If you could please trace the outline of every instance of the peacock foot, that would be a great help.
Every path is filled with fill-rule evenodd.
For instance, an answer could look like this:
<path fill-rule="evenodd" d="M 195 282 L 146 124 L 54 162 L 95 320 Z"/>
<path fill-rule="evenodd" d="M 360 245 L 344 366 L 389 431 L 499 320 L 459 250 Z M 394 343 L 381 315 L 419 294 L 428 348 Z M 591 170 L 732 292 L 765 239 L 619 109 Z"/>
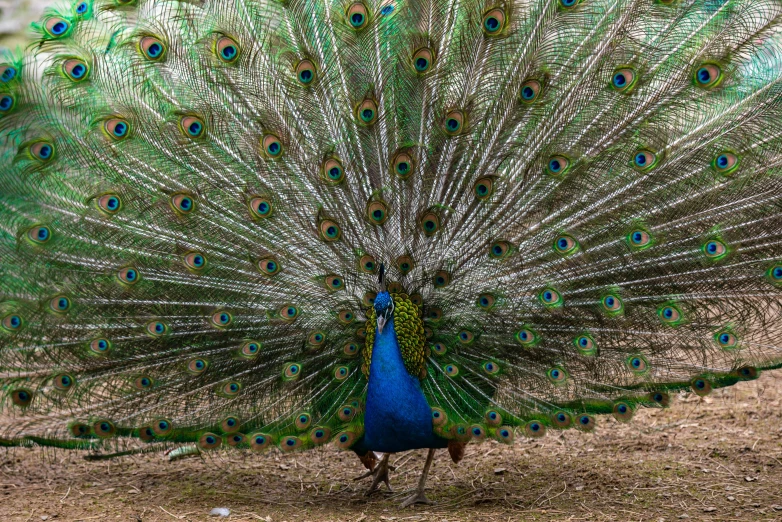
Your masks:
<path fill-rule="evenodd" d="M 400 506 L 400 508 L 405 508 L 410 506 L 414 504 L 423 504 L 430 505 L 435 503 L 428 499 L 425 494 L 423 490 L 418 490 L 412 495 L 404 500 Z"/>
<path fill-rule="evenodd" d="M 359 480 L 371 476 L 373 477 L 372 483 L 364 496 L 368 496 L 379 490 L 379 486 L 381 482 L 385 483 L 389 492 L 393 492 L 393 489 L 390 484 L 389 479 L 389 471 L 393 471 L 397 468 L 387 463 L 391 454 L 387 452 L 372 470 L 368 471 L 355 479 L 353 480 Z"/>

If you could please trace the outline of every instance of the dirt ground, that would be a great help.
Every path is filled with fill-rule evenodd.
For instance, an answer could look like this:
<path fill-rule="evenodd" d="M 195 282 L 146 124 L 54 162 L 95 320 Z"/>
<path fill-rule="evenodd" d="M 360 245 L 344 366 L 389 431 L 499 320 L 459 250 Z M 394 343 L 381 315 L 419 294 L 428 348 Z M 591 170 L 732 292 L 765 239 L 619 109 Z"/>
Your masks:
<path fill-rule="evenodd" d="M 354 454 L 330 448 L 294 455 L 219 452 L 169 463 L 162 455 L 128 457 L 102 462 L 87 462 L 78 453 L 47 453 L 40 449 L 19 449 L 0 453 L 0 520 L 25 522 L 94 520 L 129 521 L 216 520 L 281 522 L 334 521 L 366 522 L 383 521 L 430 521 L 592 520 L 596 521 L 755 520 L 782 520 L 782 372 L 764 374 L 759 380 L 718 391 L 703 399 L 689 393 L 678 396 L 669 410 L 641 410 L 630 424 L 621 424 L 610 418 L 600 418 L 595 433 L 554 432 L 539 440 L 520 439 L 510 447 L 491 442 L 469 446 L 463 463 L 453 466 L 444 450 L 438 453 L 427 488 L 428 496 L 437 504 L 400 510 L 397 506 L 417 481 L 426 453 L 422 450 L 392 456 L 397 469 L 391 479 L 397 493 L 363 496 L 367 483 L 351 480 L 362 471 Z M 208 515 L 211 509 L 219 507 L 231 510 L 228 519 Z"/>

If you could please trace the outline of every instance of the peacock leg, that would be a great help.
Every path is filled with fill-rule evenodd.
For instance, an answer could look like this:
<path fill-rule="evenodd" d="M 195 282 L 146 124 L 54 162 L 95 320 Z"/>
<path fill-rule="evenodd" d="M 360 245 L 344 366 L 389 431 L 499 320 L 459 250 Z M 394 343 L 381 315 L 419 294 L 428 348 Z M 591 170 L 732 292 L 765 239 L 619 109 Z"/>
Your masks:
<path fill-rule="evenodd" d="M 394 492 L 389 481 L 389 471 L 395 470 L 395 467 L 388 464 L 391 453 L 385 453 L 381 460 L 376 464 L 373 470 L 368 471 L 355 479 L 353 480 L 359 480 L 370 476 L 374 477 L 372 483 L 369 489 L 365 494 L 366 496 L 370 495 L 379 489 L 379 485 L 381 481 L 386 484 L 389 491 Z"/>
<path fill-rule="evenodd" d="M 430 448 L 427 458 L 416 492 L 402 503 L 400 507 L 404 508 L 417 503 L 424 504 L 432 504 L 434 503 L 427 498 L 424 493 L 425 485 L 429 470 L 431 466 L 435 452 L 435 448 Z"/>

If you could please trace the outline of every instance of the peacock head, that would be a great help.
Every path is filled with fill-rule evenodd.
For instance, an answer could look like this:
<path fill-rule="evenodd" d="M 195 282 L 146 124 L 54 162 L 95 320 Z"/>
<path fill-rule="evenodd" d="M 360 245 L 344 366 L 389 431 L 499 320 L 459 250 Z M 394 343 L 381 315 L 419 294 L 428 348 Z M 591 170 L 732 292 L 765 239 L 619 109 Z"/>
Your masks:
<path fill-rule="evenodd" d="M 376 312 L 377 322 L 377 328 L 378 334 L 381 334 L 386 323 L 391 319 L 394 309 L 394 303 L 390 294 L 386 289 L 384 277 L 384 266 L 382 263 L 379 270 L 377 295 L 374 300 L 374 307 Z"/>

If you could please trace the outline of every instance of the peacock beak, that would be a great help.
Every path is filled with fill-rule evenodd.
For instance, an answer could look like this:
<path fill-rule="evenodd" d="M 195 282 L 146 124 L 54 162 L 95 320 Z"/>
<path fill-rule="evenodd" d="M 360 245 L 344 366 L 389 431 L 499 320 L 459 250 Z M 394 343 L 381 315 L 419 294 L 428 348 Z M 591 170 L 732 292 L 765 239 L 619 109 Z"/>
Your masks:
<path fill-rule="evenodd" d="M 378 334 L 382 334 L 382 331 L 386 323 L 386 319 L 384 315 L 378 315 L 377 318 L 377 328 Z"/>

